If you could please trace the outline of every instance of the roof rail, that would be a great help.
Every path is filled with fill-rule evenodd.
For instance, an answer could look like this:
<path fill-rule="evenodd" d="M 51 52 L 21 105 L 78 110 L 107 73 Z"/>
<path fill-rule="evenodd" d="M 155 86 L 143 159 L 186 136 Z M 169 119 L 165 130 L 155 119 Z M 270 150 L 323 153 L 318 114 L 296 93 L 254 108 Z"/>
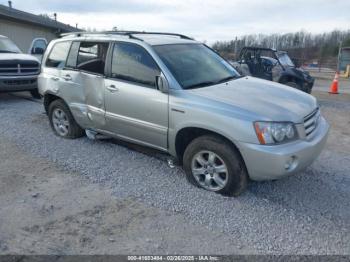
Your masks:
<path fill-rule="evenodd" d="M 73 32 L 69 33 L 61 34 L 61 37 L 71 36 L 75 36 L 79 37 L 85 35 L 99 35 L 103 34 L 108 35 L 121 35 L 128 36 L 135 39 L 141 40 L 143 40 L 134 36 L 135 35 L 141 35 L 139 34 L 146 35 L 159 35 L 172 36 L 176 36 L 182 39 L 194 40 L 193 39 L 193 38 L 180 34 L 173 33 L 157 32 L 134 31 L 102 31 L 100 32 Z"/>

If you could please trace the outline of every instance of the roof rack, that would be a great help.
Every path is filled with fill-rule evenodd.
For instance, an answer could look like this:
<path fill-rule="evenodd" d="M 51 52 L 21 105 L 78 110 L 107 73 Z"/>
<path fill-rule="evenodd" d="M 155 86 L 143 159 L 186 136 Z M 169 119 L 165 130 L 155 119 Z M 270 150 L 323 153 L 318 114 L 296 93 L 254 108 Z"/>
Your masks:
<path fill-rule="evenodd" d="M 141 35 L 139 34 L 146 35 L 157 35 L 172 36 L 176 36 L 182 39 L 193 40 L 193 38 L 180 34 L 173 33 L 157 32 L 134 31 L 133 31 L 104 31 L 100 32 L 73 32 L 69 33 L 61 34 L 61 37 L 72 36 L 76 36 L 78 37 L 86 35 L 112 35 L 118 35 L 129 36 L 129 38 L 137 39 L 139 40 L 143 40 L 134 36 L 135 35 Z"/>

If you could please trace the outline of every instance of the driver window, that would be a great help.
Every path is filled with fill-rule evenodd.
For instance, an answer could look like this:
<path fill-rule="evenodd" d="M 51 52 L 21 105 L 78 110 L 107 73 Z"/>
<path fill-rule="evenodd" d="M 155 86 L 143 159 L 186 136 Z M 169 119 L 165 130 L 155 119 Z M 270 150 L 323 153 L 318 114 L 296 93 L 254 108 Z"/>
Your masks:
<path fill-rule="evenodd" d="M 156 87 L 156 76 L 160 75 L 160 71 L 156 63 L 148 52 L 143 48 L 135 44 L 127 43 L 116 43 L 113 50 L 112 61 L 112 77 L 116 78 L 130 82 L 141 84 L 148 87 Z"/>

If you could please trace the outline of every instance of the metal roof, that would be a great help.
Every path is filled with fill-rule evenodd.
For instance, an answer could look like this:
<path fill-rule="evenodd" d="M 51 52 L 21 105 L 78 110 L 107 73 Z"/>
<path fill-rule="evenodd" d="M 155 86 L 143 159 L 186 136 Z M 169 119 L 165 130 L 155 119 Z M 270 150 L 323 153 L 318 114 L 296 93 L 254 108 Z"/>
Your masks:
<path fill-rule="evenodd" d="M 79 29 L 57 21 L 44 16 L 38 15 L 36 15 L 16 9 L 12 7 L 5 6 L 0 4 L 0 18 L 4 18 L 22 22 L 24 22 L 44 27 L 57 30 L 59 34 L 60 33 L 65 32 L 79 31 Z"/>

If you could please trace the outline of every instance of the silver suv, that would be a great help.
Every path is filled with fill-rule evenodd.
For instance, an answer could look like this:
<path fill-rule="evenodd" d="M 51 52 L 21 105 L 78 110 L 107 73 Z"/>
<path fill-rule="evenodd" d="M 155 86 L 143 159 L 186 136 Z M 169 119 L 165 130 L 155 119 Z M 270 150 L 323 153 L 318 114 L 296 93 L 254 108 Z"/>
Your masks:
<path fill-rule="evenodd" d="M 311 164 L 320 153 L 326 143 L 329 126 L 321 114 L 315 98 L 298 90 L 279 84 L 251 77 L 241 77 L 232 66 L 207 46 L 183 35 L 162 33 L 128 32 L 107 32 L 98 34 L 86 33 L 77 33 L 64 36 L 60 39 L 51 42 L 44 56 L 39 81 L 39 90 L 44 99 L 44 106 L 55 134 L 64 138 L 77 138 L 83 136 L 84 132 L 104 135 L 155 148 L 168 153 L 177 158 L 183 166 L 189 181 L 199 187 L 225 195 L 236 196 L 245 190 L 248 180 L 273 180 L 299 172 Z"/>

